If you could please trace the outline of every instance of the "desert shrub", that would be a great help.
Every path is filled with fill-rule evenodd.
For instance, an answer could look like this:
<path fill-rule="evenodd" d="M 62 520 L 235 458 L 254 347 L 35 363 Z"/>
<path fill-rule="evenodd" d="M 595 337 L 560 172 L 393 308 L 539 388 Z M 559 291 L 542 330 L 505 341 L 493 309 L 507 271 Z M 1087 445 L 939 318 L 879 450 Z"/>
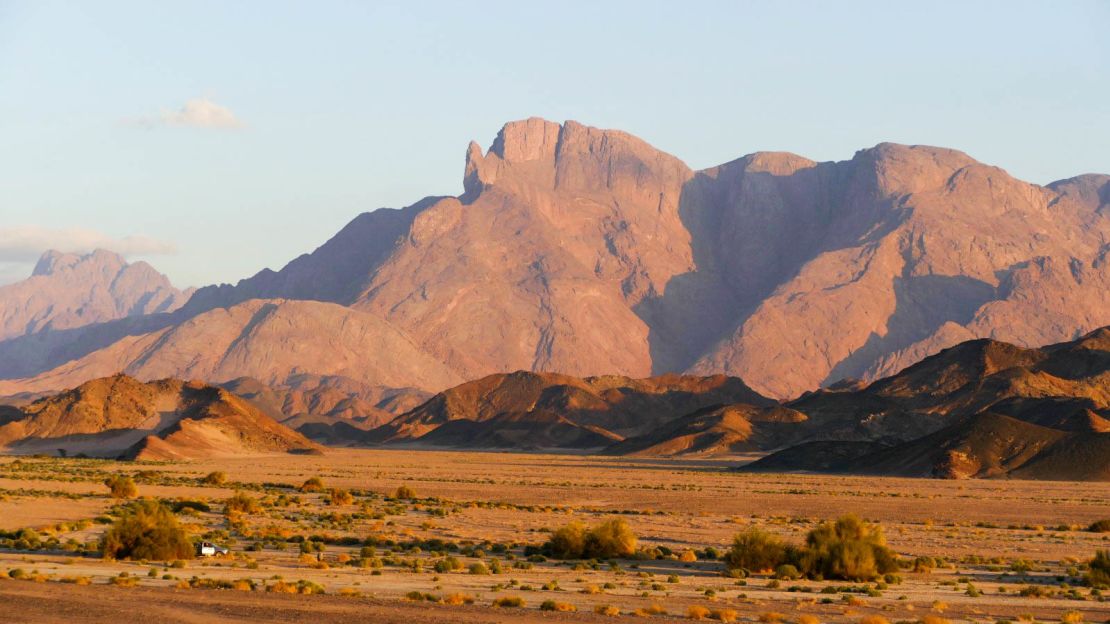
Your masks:
<path fill-rule="evenodd" d="M 883 574 L 898 571 L 896 555 L 886 546 L 880 527 L 865 522 L 853 515 L 847 515 L 834 522 L 826 522 L 813 529 L 807 537 L 805 547 L 793 553 L 794 565 L 810 577 L 859 581 L 872 579 Z"/>
<path fill-rule="evenodd" d="M 688 563 L 697 561 L 697 555 L 695 551 L 688 549 L 683 552 L 679 557 L 679 561 Z"/>
<path fill-rule="evenodd" d="M 276 593 L 287 593 L 294 594 L 298 593 L 298 588 L 296 584 L 279 580 L 265 588 L 267 592 Z"/>
<path fill-rule="evenodd" d="M 1084 578 L 1085 583 L 1092 587 L 1102 589 L 1110 587 L 1110 550 L 1099 550 L 1088 564 L 1088 570 Z"/>
<path fill-rule="evenodd" d="M 737 611 L 732 609 L 721 609 L 717 610 L 713 610 L 710 615 L 711 618 L 718 621 L 728 623 L 735 622 L 738 615 Z"/>
<path fill-rule="evenodd" d="M 802 576 L 798 569 L 794 565 L 788 564 L 783 564 L 775 568 L 775 578 L 783 580 L 794 580 L 799 578 Z"/>
<path fill-rule="evenodd" d="M 573 604 L 555 601 L 550 599 L 544 601 L 540 606 L 540 611 L 574 612 L 578 610 Z"/>
<path fill-rule="evenodd" d="M 109 580 L 109 584 L 110 584 L 122 587 L 135 587 L 138 583 L 138 578 L 131 576 L 126 572 L 121 572 L 118 576 L 110 577 Z"/>
<path fill-rule="evenodd" d="M 227 474 L 221 471 L 213 471 L 202 478 L 201 483 L 209 485 L 223 485 L 227 480 Z"/>
<path fill-rule="evenodd" d="M 330 504 L 335 505 L 351 505 L 354 501 L 353 496 L 345 489 L 334 488 L 330 491 L 329 500 Z"/>
<path fill-rule="evenodd" d="M 323 481 L 318 477 L 314 476 L 306 480 L 299 488 L 301 492 L 318 492 L 324 489 Z"/>
<path fill-rule="evenodd" d="M 912 571 L 917 572 L 929 573 L 936 567 L 936 563 L 932 557 L 922 556 L 914 558 L 912 565 Z"/>
<path fill-rule="evenodd" d="M 710 615 L 710 611 L 705 607 L 698 605 L 692 605 L 687 608 L 686 614 L 688 619 L 700 620 L 704 619 Z"/>
<path fill-rule="evenodd" d="M 174 502 L 172 509 L 176 514 L 186 510 L 193 510 L 199 512 L 210 512 L 210 506 L 206 503 L 202 501 L 190 500 L 180 500 Z"/>
<path fill-rule="evenodd" d="M 488 567 L 484 563 L 480 562 L 475 562 L 469 566 L 468 570 L 469 574 L 474 575 L 487 575 L 491 573 Z"/>
<path fill-rule="evenodd" d="M 1073 611 L 1067 611 L 1062 614 L 1060 620 L 1062 624 L 1080 624 L 1084 621 L 1084 617 L 1081 612 L 1072 610 Z"/>
<path fill-rule="evenodd" d="M 136 497 L 138 492 L 134 480 L 130 477 L 122 475 L 112 475 L 103 482 L 109 489 L 112 498 L 121 499 L 128 499 Z"/>
<path fill-rule="evenodd" d="M 511 607 L 520 608 L 526 604 L 522 598 L 514 596 L 507 596 L 495 599 L 492 603 L 492 607 Z"/>
<path fill-rule="evenodd" d="M 101 552 L 105 558 L 114 559 L 175 560 L 192 558 L 194 554 L 194 547 L 170 510 L 157 501 L 147 499 L 132 504 L 104 535 L 101 544 Z"/>
<path fill-rule="evenodd" d="M 298 593 L 307 595 L 316 594 L 325 594 L 326 592 L 323 586 L 315 582 L 304 580 L 298 580 L 297 585 Z"/>
<path fill-rule="evenodd" d="M 544 551 L 550 556 L 560 559 L 570 559 L 581 558 L 585 550 L 585 542 L 587 527 L 581 522 L 574 521 L 554 531 L 549 540 L 544 546 Z"/>
<path fill-rule="evenodd" d="M 1024 597 L 1040 598 L 1051 597 L 1054 592 L 1049 588 L 1039 585 L 1026 585 L 1019 590 L 1018 595 Z"/>
<path fill-rule="evenodd" d="M 590 528 L 579 522 L 572 522 L 556 530 L 542 549 L 549 556 L 561 559 L 575 559 L 590 558 L 605 559 L 631 557 L 636 551 L 638 539 L 625 520 L 617 517 Z"/>
<path fill-rule="evenodd" d="M 594 613 L 601 615 L 611 617 L 616 617 L 620 615 L 620 611 L 618 607 L 610 605 L 597 605 L 594 609 Z"/>
<path fill-rule="evenodd" d="M 468 594 L 458 593 L 453 593 L 445 596 L 442 601 L 444 604 L 451 605 L 474 604 L 474 598 Z"/>
<path fill-rule="evenodd" d="M 225 514 L 230 515 L 236 513 L 257 513 L 260 509 L 259 502 L 254 498 L 242 492 L 236 492 L 236 494 L 229 498 L 225 504 Z"/>
<path fill-rule="evenodd" d="M 731 547 L 724 557 L 727 566 L 731 569 L 741 569 L 755 571 L 771 570 L 781 565 L 786 561 L 787 547 L 781 539 L 765 531 L 753 527 L 735 536 Z"/>
<path fill-rule="evenodd" d="M 804 614 L 799 616 L 796 620 L 797 624 L 820 624 L 820 619 L 814 615 L 808 614 Z"/>
<path fill-rule="evenodd" d="M 628 557 L 634 554 L 638 543 L 638 539 L 624 519 L 619 518 L 606 521 L 587 532 L 584 556 L 588 558 L 599 558 L 606 559 L 620 557 Z"/>
<path fill-rule="evenodd" d="M 437 560 L 434 565 L 434 570 L 438 573 L 445 573 L 460 569 L 463 567 L 461 561 L 454 557 L 450 556 L 443 559 Z"/>
<path fill-rule="evenodd" d="M 1093 522 L 1088 528 L 1088 531 L 1092 532 L 1101 533 L 1106 533 L 1110 532 L 1110 519 L 1104 519 Z"/>
<path fill-rule="evenodd" d="M 411 500 L 417 497 L 416 496 L 415 491 L 406 485 L 402 485 L 397 488 L 394 493 L 393 498 L 401 500 Z"/>

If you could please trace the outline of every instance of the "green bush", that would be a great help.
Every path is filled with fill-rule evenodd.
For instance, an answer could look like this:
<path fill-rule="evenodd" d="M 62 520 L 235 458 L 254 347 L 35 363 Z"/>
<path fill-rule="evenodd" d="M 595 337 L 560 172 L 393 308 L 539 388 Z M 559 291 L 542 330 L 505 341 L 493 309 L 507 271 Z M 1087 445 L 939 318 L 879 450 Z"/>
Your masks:
<path fill-rule="evenodd" d="M 450 556 L 435 562 L 434 569 L 437 573 L 445 573 L 460 569 L 463 567 L 461 562 L 454 557 Z"/>
<path fill-rule="evenodd" d="M 225 515 L 231 515 L 237 513 L 257 513 L 260 509 L 259 502 L 254 498 L 242 492 L 237 492 L 225 502 Z"/>
<path fill-rule="evenodd" d="M 328 500 L 329 504 L 338 506 L 349 505 L 354 502 L 354 497 L 346 489 L 334 488 L 330 491 Z"/>
<path fill-rule="evenodd" d="M 213 471 L 207 475 L 201 480 L 203 484 L 212 485 L 221 485 L 227 482 L 227 474 L 221 471 Z"/>
<path fill-rule="evenodd" d="M 132 504 L 114 524 L 106 532 L 101 543 L 101 551 L 104 558 L 111 559 L 173 560 L 193 558 L 195 549 L 184 531 L 169 508 L 154 500 L 146 499 Z"/>
<path fill-rule="evenodd" d="M 1088 531 L 1092 532 L 1101 533 L 1110 533 L 1110 519 L 1103 519 L 1092 523 L 1088 528 Z"/>
<path fill-rule="evenodd" d="M 109 488 L 112 498 L 121 499 L 129 499 L 137 496 L 137 488 L 135 483 L 131 477 L 122 475 L 113 475 L 105 480 L 104 484 Z"/>
<path fill-rule="evenodd" d="M 880 527 L 864 522 L 852 514 L 831 522 L 822 523 L 808 534 L 805 545 L 801 547 L 786 544 L 779 538 L 757 528 L 751 528 L 735 536 L 733 545 L 724 558 L 730 574 L 735 575 L 744 571 L 761 571 L 774 570 L 776 578 L 791 579 L 803 576 L 816 579 L 870 580 L 898 570 L 897 556 L 887 548 Z"/>
<path fill-rule="evenodd" d="M 631 528 L 624 519 L 615 518 L 588 529 L 584 524 L 576 521 L 557 529 L 542 549 L 546 555 L 559 559 L 576 559 L 589 558 L 606 559 L 631 557 L 636 551 L 638 540 Z"/>
<path fill-rule="evenodd" d="M 560 559 L 570 559 L 581 558 L 585 550 L 585 543 L 587 528 L 582 522 L 573 521 L 555 531 L 549 540 L 544 546 L 544 550 L 549 556 Z"/>
<path fill-rule="evenodd" d="M 202 501 L 190 500 L 178 500 L 173 503 L 173 507 L 172 509 L 174 513 L 179 513 L 187 509 L 199 512 L 208 512 L 211 510 L 208 504 Z"/>
<path fill-rule="evenodd" d="M 606 521 L 587 532 L 584 556 L 588 558 L 595 558 L 606 559 L 632 556 L 636 551 L 638 540 L 628 523 L 624 519 L 618 518 Z"/>
<path fill-rule="evenodd" d="M 1085 583 L 1092 587 L 1101 589 L 1110 588 L 1110 551 L 1104 550 L 1098 550 L 1088 565 L 1088 571 L 1084 578 Z"/>
<path fill-rule="evenodd" d="M 859 581 L 869 580 L 898 570 L 896 555 L 887 547 L 880 527 L 865 522 L 853 515 L 846 515 L 833 522 L 826 522 L 813 529 L 807 537 L 805 547 L 793 553 L 794 565 L 810 577 Z"/>
<path fill-rule="evenodd" d="M 787 547 L 779 537 L 754 527 L 735 535 L 732 546 L 725 556 L 726 565 L 730 569 L 740 569 L 752 571 L 762 571 L 775 569 L 786 562 Z"/>
<path fill-rule="evenodd" d="M 324 487 L 323 481 L 318 477 L 314 476 L 306 480 L 299 488 L 301 492 L 315 492 L 322 491 Z"/>
<path fill-rule="evenodd" d="M 794 565 L 788 564 L 783 564 L 775 568 L 775 578 L 783 580 L 795 580 L 801 578 L 801 573 Z"/>

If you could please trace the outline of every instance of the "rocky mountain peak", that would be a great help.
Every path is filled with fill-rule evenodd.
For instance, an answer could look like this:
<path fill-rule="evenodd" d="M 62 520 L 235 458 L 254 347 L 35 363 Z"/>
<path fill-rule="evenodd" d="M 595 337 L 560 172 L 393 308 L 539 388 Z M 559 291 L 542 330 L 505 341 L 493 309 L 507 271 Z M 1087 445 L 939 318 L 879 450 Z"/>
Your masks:
<path fill-rule="evenodd" d="M 493 142 L 489 152 L 510 163 L 540 160 L 554 157 L 563 127 L 560 124 L 535 117 L 524 120 L 511 122 L 504 125 Z"/>
<path fill-rule="evenodd" d="M 192 292 L 175 289 L 167 278 L 145 262 L 128 263 L 118 254 L 107 250 L 99 249 L 87 254 L 64 253 L 54 250 L 44 252 L 28 280 L 0 287 L 0 340 L 50 329 L 69 329 L 130 316 L 172 311 L 183 305 Z"/>
<path fill-rule="evenodd" d="M 66 270 L 73 269 L 79 265 L 100 270 L 112 270 L 117 271 L 128 264 L 119 254 L 103 249 L 97 249 L 87 254 L 65 253 L 55 250 L 49 250 L 43 253 L 32 272 L 32 276 L 43 276 L 52 275 Z"/>

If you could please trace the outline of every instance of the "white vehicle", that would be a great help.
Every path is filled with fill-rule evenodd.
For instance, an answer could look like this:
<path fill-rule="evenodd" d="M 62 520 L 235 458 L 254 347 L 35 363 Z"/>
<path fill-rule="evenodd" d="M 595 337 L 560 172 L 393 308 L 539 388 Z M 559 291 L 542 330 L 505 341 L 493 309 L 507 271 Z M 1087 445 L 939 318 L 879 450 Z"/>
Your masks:
<path fill-rule="evenodd" d="M 198 556 L 205 557 L 225 556 L 229 554 L 229 550 L 227 548 L 221 547 L 213 543 L 205 541 L 197 544 L 197 552 Z"/>

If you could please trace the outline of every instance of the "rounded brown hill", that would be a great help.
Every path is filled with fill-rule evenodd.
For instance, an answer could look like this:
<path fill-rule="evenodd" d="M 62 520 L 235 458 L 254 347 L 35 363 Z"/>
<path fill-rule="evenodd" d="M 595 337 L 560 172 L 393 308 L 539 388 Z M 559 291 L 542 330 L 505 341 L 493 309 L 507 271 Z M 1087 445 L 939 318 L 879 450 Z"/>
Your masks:
<path fill-rule="evenodd" d="M 528 448 L 557 448 L 576 445 L 580 448 L 598 448 L 627 437 L 644 434 L 681 415 L 709 406 L 738 403 L 768 406 L 774 403 L 752 391 L 739 379 L 721 375 L 705 377 L 670 375 L 640 379 L 616 376 L 578 378 L 560 374 L 519 371 L 514 373 L 491 375 L 441 392 L 419 407 L 368 433 L 364 440 L 371 442 L 419 442 L 444 446 L 498 446 L 494 442 L 515 442 L 504 446 L 522 445 Z"/>
<path fill-rule="evenodd" d="M 0 444 L 6 452 L 24 453 L 57 452 L 98 456 L 125 456 L 140 459 L 197 458 L 258 453 L 319 452 L 319 447 L 296 432 L 276 422 L 250 403 L 222 389 L 201 383 L 168 379 L 144 383 L 123 374 L 87 382 L 76 388 L 35 402 L 9 414 L 0 423 Z"/>
<path fill-rule="evenodd" d="M 644 435 L 625 440 L 606 449 L 606 454 L 646 456 L 714 456 L 764 450 L 779 447 L 799 430 L 798 424 L 808 420 L 805 414 L 782 406 L 764 407 L 745 404 L 733 404 L 723 406 L 706 408 L 676 419 L 672 422 Z"/>

